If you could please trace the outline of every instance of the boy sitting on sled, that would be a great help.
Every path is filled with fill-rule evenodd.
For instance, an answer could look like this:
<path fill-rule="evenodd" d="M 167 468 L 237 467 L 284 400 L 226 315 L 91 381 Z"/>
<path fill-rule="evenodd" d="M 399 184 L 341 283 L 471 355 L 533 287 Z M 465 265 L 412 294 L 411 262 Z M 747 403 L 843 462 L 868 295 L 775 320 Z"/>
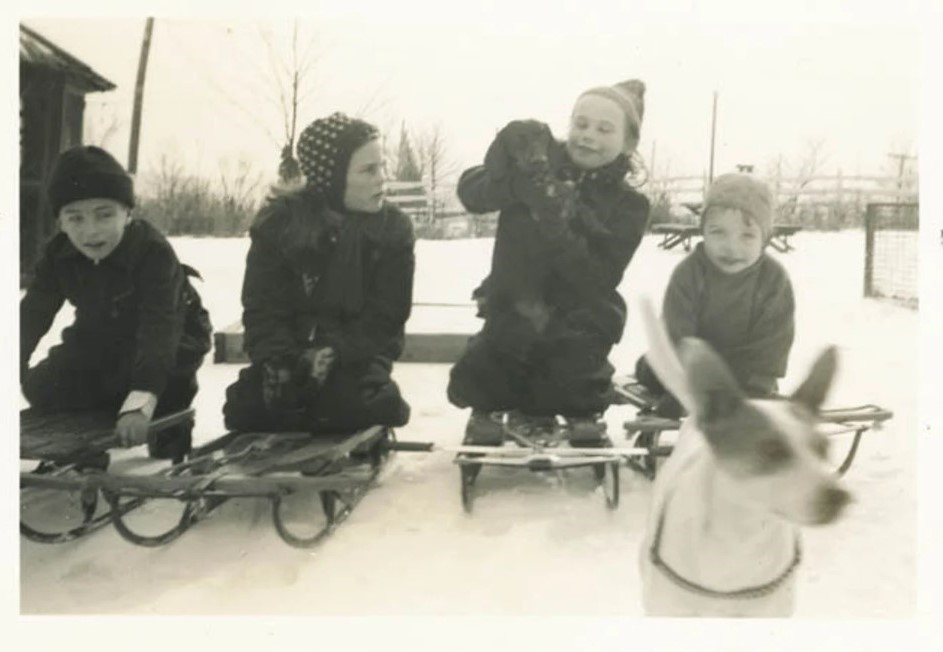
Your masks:
<path fill-rule="evenodd" d="M 193 271 L 180 263 L 167 239 L 148 222 L 131 217 L 135 202 L 133 180 L 107 151 L 93 146 L 79 146 L 63 152 L 57 161 L 46 193 L 61 230 L 48 242 L 35 270 L 35 275 L 20 303 L 20 385 L 32 409 L 41 412 L 108 410 L 116 413 L 116 434 L 124 447 L 144 443 L 152 418 L 188 408 L 197 391 L 196 372 L 210 346 L 211 326 L 198 296 L 185 277 Z M 191 450 L 191 424 L 184 424 L 166 429 L 147 445 L 153 458 L 180 460 Z M 29 361 L 38 343 L 46 333 L 65 300 L 75 306 L 75 321 L 62 332 L 62 343 L 52 348 L 46 358 L 30 369 Z M 107 466 L 107 456 L 100 457 L 97 466 Z"/>

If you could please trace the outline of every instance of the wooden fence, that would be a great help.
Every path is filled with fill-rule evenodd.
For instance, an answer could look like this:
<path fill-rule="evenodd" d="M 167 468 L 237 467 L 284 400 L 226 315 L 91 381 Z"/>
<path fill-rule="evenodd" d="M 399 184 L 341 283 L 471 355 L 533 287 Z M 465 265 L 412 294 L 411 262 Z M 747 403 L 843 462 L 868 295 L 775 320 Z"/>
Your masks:
<path fill-rule="evenodd" d="M 778 205 L 799 204 L 813 204 L 858 203 L 862 206 L 872 203 L 900 202 L 905 203 L 916 201 L 919 193 L 917 183 L 913 179 L 882 176 L 848 176 L 839 174 L 833 176 L 797 177 L 758 177 L 770 185 Z M 678 176 L 672 177 L 650 178 L 642 190 L 653 199 L 665 197 L 674 205 L 702 203 L 707 185 L 707 176 Z"/>

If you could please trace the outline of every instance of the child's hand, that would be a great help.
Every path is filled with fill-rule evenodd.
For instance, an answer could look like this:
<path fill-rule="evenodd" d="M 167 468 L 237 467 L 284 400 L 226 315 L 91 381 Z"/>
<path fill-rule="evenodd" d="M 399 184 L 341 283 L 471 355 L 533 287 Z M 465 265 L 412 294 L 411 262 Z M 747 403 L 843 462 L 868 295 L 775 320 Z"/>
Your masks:
<path fill-rule="evenodd" d="M 147 435 L 150 419 L 146 416 L 142 410 L 132 410 L 119 415 L 116 425 L 115 431 L 119 441 L 122 446 L 127 448 L 145 443 L 147 439 Z"/>
<path fill-rule="evenodd" d="M 293 374 L 293 365 L 287 364 L 287 360 L 272 360 L 262 363 L 262 387 L 263 401 L 269 410 L 279 410 L 294 406 L 296 396 Z"/>

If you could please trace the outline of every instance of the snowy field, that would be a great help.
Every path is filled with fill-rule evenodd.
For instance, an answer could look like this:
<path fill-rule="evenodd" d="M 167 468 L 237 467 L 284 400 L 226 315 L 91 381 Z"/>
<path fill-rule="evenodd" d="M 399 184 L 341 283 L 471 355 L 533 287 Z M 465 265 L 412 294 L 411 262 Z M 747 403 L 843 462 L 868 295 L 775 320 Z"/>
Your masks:
<path fill-rule="evenodd" d="M 479 494 L 472 517 L 462 512 L 457 468 L 448 453 L 398 453 L 349 520 L 322 546 L 311 552 L 288 547 L 272 530 L 267 502 L 234 499 L 169 546 L 151 549 L 131 546 L 109 527 L 80 540 L 62 545 L 41 545 L 20 539 L 20 606 L 22 614 L 301 614 L 325 616 L 641 616 L 636 556 L 650 493 L 649 481 L 624 468 L 621 507 L 608 512 L 587 468 L 556 475 L 485 468 L 478 479 Z M 862 298 L 864 243 L 862 232 L 795 235 L 795 252 L 776 255 L 790 271 L 798 298 L 797 338 L 783 390 L 794 388 L 820 349 L 833 342 L 839 346 L 841 367 L 829 403 L 838 406 L 878 403 L 896 414 L 883 430 L 867 433 L 846 481 L 856 500 L 839 524 L 805 531 L 805 558 L 799 575 L 798 618 L 906 618 L 916 611 L 916 589 L 917 311 Z M 488 268 L 491 240 L 420 241 L 414 299 L 418 302 L 464 302 Z M 467 413 L 450 406 L 445 397 L 448 365 L 399 364 L 394 374 L 413 410 L 411 423 L 397 432 L 400 439 L 459 444 Z M 201 291 L 218 329 L 240 318 L 239 294 L 247 240 L 174 239 L 180 259 L 197 267 L 206 278 Z M 621 285 L 631 312 L 624 339 L 610 358 L 620 372 L 628 372 L 645 347 L 635 307 L 642 294 L 659 299 L 671 270 L 685 253 L 657 249 L 658 237 L 647 237 Z M 207 363 L 200 372 L 196 437 L 202 443 L 222 433 L 221 405 L 225 388 L 236 377 L 238 366 Z M 421 309 L 408 326 L 414 332 L 446 328 L 464 331 L 478 326 L 470 310 Z M 606 414 L 612 435 L 622 441 L 621 423 L 634 412 L 622 406 Z M 118 454 L 116 464 L 133 466 L 140 451 Z"/>

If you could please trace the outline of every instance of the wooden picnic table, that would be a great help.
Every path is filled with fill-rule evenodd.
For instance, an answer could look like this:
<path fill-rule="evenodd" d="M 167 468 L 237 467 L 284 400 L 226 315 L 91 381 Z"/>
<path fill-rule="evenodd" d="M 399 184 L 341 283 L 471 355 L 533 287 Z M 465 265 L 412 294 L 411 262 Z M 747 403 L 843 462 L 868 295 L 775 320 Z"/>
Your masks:
<path fill-rule="evenodd" d="M 700 227 L 697 225 L 681 223 L 666 223 L 653 225 L 651 229 L 652 233 L 663 235 L 658 247 L 666 250 L 670 250 L 679 245 L 683 246 L 685 251 L 690 251 L 692 239 L 700 234 Z M 773 225 L 773 230 L 769 245 L 783 254 L 794 250 L 794 246 L 789 242 L 789 238 L 802 229 L 800 225 Z"/>

